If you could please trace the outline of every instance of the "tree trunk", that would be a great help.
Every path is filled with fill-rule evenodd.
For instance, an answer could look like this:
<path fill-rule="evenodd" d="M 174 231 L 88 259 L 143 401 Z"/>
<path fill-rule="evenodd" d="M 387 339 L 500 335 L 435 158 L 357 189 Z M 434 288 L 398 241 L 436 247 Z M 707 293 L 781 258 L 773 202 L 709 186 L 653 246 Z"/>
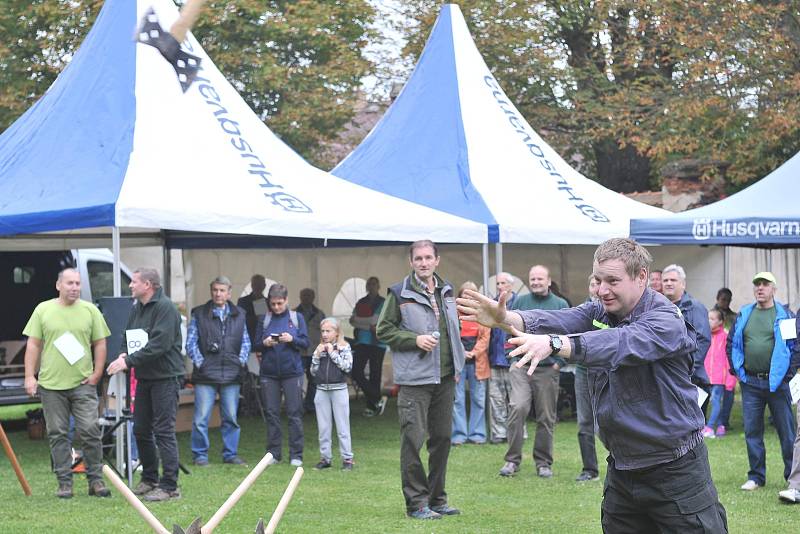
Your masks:
<path fill-rule="evenodd" d="M 593 143 L 593 149 L 595 154 L 598 182 L 610 189 L 622 193 L 650 190 L 651 186 L 651 163 L 650 159 L 639 154 L 634 146 L 628 145 L 624 148 L 619 148 L 617 142 L 611 139 L 607 139 Z"/>

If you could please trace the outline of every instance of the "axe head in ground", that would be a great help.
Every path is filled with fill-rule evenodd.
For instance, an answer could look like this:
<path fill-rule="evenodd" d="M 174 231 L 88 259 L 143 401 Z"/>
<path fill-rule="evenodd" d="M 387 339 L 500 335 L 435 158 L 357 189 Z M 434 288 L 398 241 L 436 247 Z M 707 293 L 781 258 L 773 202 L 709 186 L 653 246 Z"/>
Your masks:
<path fill-rule="evenodd" d="M 255 533 L 256 534 L 265 534 L 265 529 L 264 522 L 262 518 L 260 518 L 256 526 Z"/>
<path fill-rule="evenodd" d="M 158 50 L 161 54 L 174 68 L 184 93 L 188 90 L 198 73 L 200 66 L 201 59 L 183 50 L 177 40 L 167 31 L 163 29 L 154 10 L 150 8 L 145 14 L 135 36 L 139 42 L 152 46 Z"/>
<path fill-rule="evenodd" d="M 185 531 L 180 525 L 174 524 L 173 526 L 173 534 L 201 534 L 201 528 L 202 526 L 200 517 L 197 517 L 189 526 Z"/>

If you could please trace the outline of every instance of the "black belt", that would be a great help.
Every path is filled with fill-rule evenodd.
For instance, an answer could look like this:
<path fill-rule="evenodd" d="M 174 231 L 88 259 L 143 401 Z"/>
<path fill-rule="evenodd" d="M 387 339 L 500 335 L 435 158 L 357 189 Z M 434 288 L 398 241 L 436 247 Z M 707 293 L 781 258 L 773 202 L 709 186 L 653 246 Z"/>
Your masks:
<path fill-rule="evenodd" d="M 757 373 L 752 372 L 748 371 L 745 371 L 745 375 L 754 377 L 765 380 L 769 379 L 769 372 Z"/>

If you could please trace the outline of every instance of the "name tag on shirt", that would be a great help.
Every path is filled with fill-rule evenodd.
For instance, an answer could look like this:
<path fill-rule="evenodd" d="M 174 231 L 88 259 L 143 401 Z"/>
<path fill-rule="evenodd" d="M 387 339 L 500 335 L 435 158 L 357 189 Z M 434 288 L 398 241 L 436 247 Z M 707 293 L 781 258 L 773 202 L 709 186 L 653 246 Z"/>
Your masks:
<path fill-rule="evenodd" d="M 85 356 L 85 352 L 84 348 L 74 335 L 70 332 L 66 332 L 54 341 L 54 345 L 56 348 L 68 362 L 70 365 L 74 365 L 78 361 Z"/>
<path fill-rule="evenodd" d="M 779 324 L 779 328 L 781 336 L 784 341 L 785 341 L 797 338 L 796 323 L 796 319 L 791 318 L 781 320 Z"/>
<path fill-rule="evenodd" d="M 709 395 L 706 391 L 699 387 L 697 387 L 698 397 L 698 405 L 701 407 Z"/>
<path fill-rule="evenodd" d="M 140 350 L 145 347 L 149 339 L 149 337 L 146 331 L 142 329 L 133 329 L 131 330 L 126 330 L 126 335 L 128 354 L 132 354 Z"/>
<path fill-rule="evenodd" d="M 792 404 L 797 404 L 800 399 L 800 374 L 796 374 L 789 383 L 792 400 Z"/>

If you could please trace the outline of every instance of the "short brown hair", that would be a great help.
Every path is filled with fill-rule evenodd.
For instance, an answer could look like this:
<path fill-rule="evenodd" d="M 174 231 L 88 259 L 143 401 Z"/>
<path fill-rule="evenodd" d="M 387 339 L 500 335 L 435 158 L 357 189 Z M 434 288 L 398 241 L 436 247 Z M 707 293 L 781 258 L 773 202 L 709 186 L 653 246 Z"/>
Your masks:
<path fill-rule="evenodd" d="M 140 279 L 144 281 L 149 282 L 152 288 L 157 289 L 161 287 L 160 276 L 157 270 L 153 268 L 145 267 L 135 269 L 134 274 L 139 274 Z"/>
<path fill-rule="evenodd" d="M 626 272 L 631 278 L 635 278 L 642 268 L 649 272 L 649 266 L 653 260 L 651 254 L 641 245 L 632 239 L 626 238 L 612 238 L 599 245 L 594 254 L 594 262 L 599 263 L 615 259 L 620 260 L 625 264 Z"/>
<path fill-rule="evenodd" d="M 436 244 L 433 241 L 425 239 L 426 240 L 419 240 L 412 243 L 409 248 L 409 255 L 410 259 L 413 259 L 414 252 L 417 248 L 430 247 L 434 250 L 435 257 L 439 257 L 438 248 Z"/>

